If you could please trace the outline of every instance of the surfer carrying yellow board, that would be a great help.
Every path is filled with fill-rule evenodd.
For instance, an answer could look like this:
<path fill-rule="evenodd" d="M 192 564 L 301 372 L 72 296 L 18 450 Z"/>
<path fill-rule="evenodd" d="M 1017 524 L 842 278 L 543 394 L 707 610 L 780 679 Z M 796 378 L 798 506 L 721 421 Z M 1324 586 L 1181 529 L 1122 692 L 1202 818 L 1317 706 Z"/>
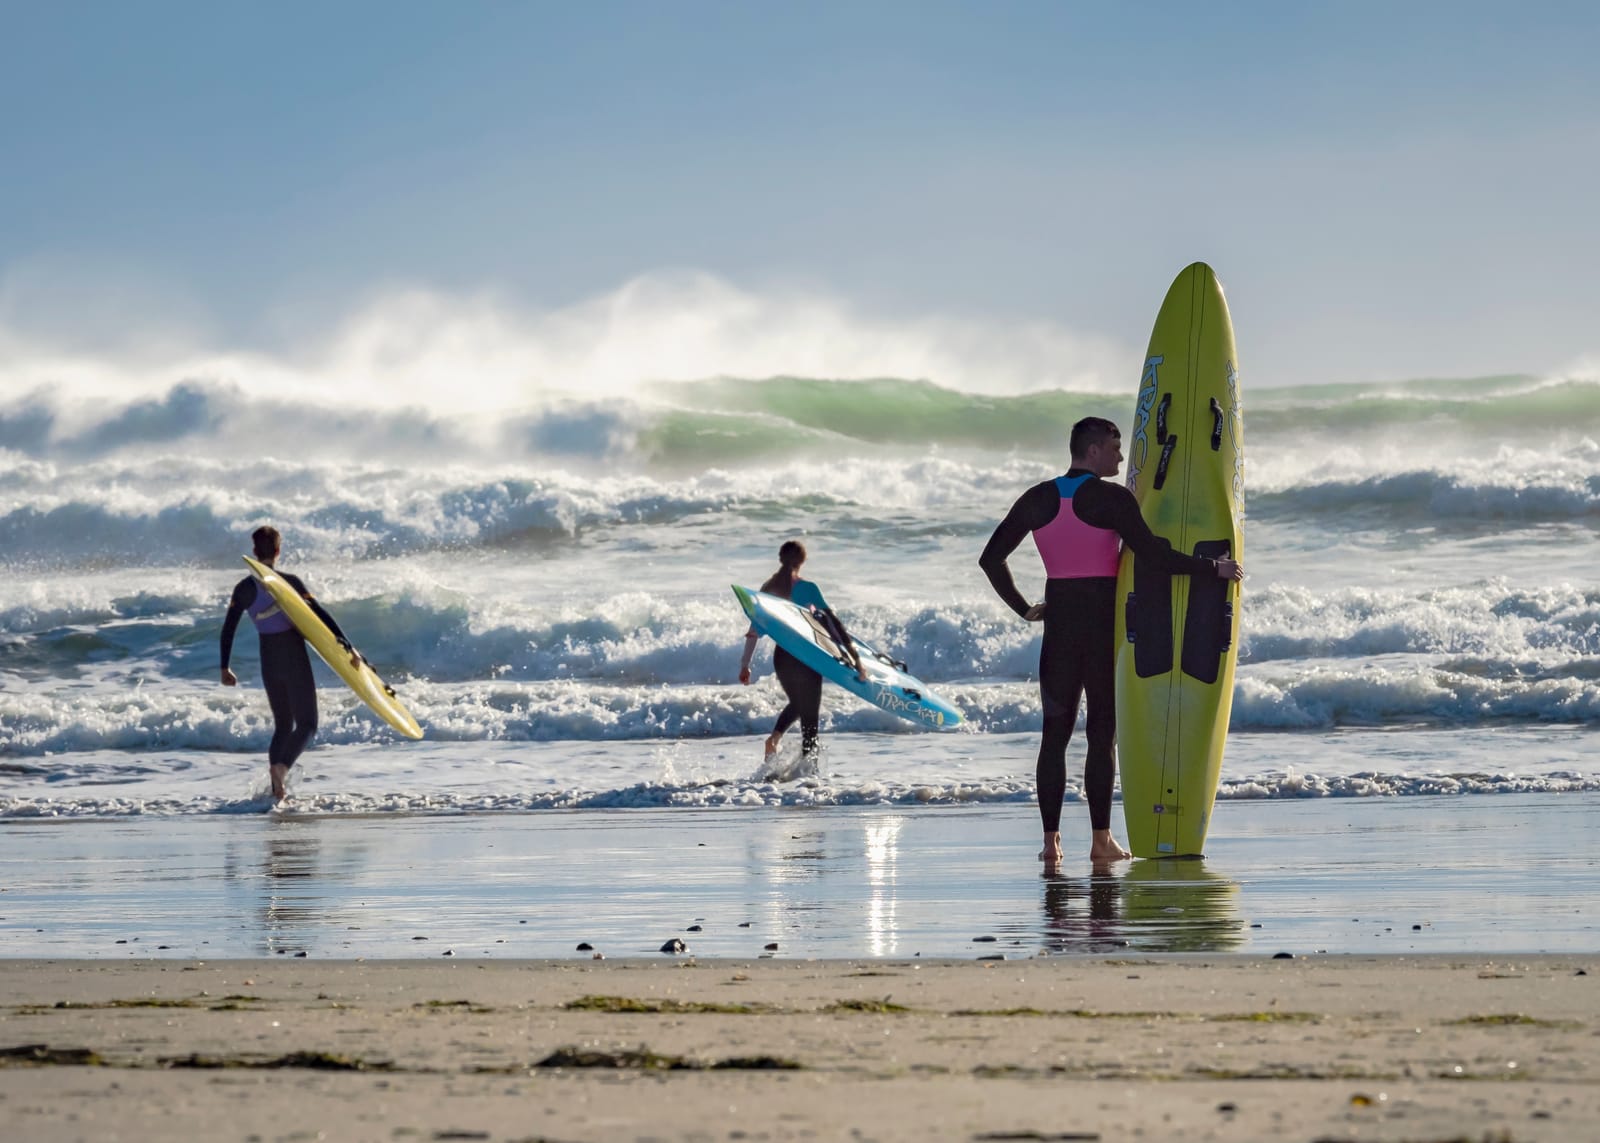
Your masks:
<path fill-rule="evenodd" d="M 1065 755 L 1081 699 L 1087 699 L 1084 789 L 1092 825 L 1091 861 L 1112 861 L 1131 857 L 1111 833 L 1110 820 L 1115 768 L 1114 638 L 1116 581 L 1121 544 L 1168 573 L 1242 580 L 1243 568 L 1231 558 L 1214 559 L 1185 555 L 1151 532 L 1131 491 L 1104 478 L 1116 476 L 1123 459 L 1120 432 L 1111 421 L 1089 416 L 1074 425 L 1070 440 L 1071 468 L 1064 476 L 1033 486 L 1018 499 L 992 535 L 979 561 L 996 592 L 1020 617 L 1044 623 L 1040 657 L 1040 683 L 1044 718 L 1036 779 L 1045 842 L 1039 858 L 1051 865 L 1063 860 L 1059 826 L 1066 781 Z M 1048 576 L 1044 602 L 1032 604 L 1018 591 L 1006 560 L 1031 532 Z"/>
<path fill-rule="evenodd" d="M 274 733 L 269 749 L 269 769 L 273 799 L 280 801 L 286 796 L 286 775 L 315 733 L 318 723 L 316 687 L 305 639 L 257 579 L 248 575 L 236 585 L 222 626 L 220 649 L 222 685 L 236 686 L 238 679 L 229 667 L 236 628 L 243 614 L 248 612 L 259 634 L 261 675 L 274 719 Z M 318 604 L 298 577 L 282 572 L 277 573 L 295 589 L 351 655 L 352 667 L 361 662 L 333 618 Z M 281 552 L 281 534 L 272 526 L 261 526 L 251 536 L 256 559 L 271 568 Z"/>
<path fill-rule="evenodd" d="M 774 652 L 774 671 L 788 700 L 765 743 L 765 755 L 770 758 L 777 752 L 783 734 L 798 718 L 802 731 L 802 756 L 815 756 L 818 746 L 822 676 L 783 648 L 778 646 Z M 811 581 L 801 579 L 799 573 L 808 555 L 798 540 L 788 540 L 779 549 L 780 568 L 764 582 L 760 590 L 764 593 L 778 596 L 815 613 L 827 626 L 836 644 L 856 669 L 858 678 L 866 681 L 866 674 L 850 636 L 828 605 L 819 588 Z M 751 681 L 751 664 L 760 633 L 752 625 L 747 632 L 739 675 L 740 682 L 748 686 Z"/>

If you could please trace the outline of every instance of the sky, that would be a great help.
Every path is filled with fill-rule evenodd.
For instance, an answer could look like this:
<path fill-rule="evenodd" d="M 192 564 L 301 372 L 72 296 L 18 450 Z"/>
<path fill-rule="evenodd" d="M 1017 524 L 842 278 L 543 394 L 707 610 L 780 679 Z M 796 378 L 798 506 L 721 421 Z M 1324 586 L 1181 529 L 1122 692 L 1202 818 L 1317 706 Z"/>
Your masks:
<path fill-rule="evenodd" d="M 199 352 L 329 361 L 361 337 L 376 358 L 483 351 L 501 363 L 535 358 L 557 373 L 577 360 L 655 376 L 902 373 L 949 384 L 1019 390 L 1054 384 L 1130 383 L 1166 285 L 1191 260 L 1213 264 L 1229 294 L 1244 376 L 1259 385 L 1600 371 L 1596 206 L 1600 175 L 1600 4 L 1455 2 L 1195 3 L 698 2 L 116 2 L 0 0 L 0 386 L 48 356 L 163 366 Z"/>

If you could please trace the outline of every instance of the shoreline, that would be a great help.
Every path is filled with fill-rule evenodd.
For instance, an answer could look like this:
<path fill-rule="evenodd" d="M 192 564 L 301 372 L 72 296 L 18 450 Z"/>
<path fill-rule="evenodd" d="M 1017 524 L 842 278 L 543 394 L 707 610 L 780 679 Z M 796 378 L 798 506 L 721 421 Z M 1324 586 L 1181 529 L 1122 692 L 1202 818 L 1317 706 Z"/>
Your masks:
<path fill-rule="evenodd" d="M 609 957 L 651 957 L 674 936 L 700 957 L 759 958 L 775 942 L 779 958 L 963 958 L 987 952 L 1015 958 L 1150 953 L 1580 954 L 1600 947 L 1600 918 L 1593 906 L 1593 817 L 1600 795 L 1519 795 L 1441 803 L 1423 799 L 1245 804 L 1218 816 L 1206 861 L 1137 861 L 1098 871 L 1087 859 L 1087 822 L 1074 813 L 1067 861 L 1056 871 L 1037 863 L 1038 823 L 1033 807 L 842 807 L 813 809 L 597 811 L 505 816 L 146 819 L 112 823 L 34 822 L 0 834 L 16 844 L 0 846 L 0 964 L 23 958 L 373 958 L 571 959 L 582 941 Z"/>
<path fill-rule="evenodd" d="M 1118 1138 L 1567 1140 L 1600 1134 L 1600 956 L 1355 955 L 1284 959 L 1247 955 L 1131 956 L 1010 961 L 821 960 L 7 961 L 0 981 L 0 1126 L 34 1139 L 199 1137 L 248 1140 L 311 1138 L 512 1140 L 806 1138 L 1114 1139 Z"/>

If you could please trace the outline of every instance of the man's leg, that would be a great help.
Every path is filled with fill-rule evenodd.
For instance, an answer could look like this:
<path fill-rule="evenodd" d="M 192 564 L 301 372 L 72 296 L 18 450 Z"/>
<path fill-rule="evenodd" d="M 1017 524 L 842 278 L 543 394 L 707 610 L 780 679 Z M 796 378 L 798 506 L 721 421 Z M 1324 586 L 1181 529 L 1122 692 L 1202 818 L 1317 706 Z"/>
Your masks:
<path fill-rule="evenodd" d="M 293 736 L 294 709 L 289 682 L 279 664 L 271 661 L 265 652 L 262 657 L 262 676 L 274 722 L 274 732 L 269 748 L 269 775 L 273 799 L 281 801 L 286 795 L 285 779 L 289 767 L 283 760 Z"/>
<path fill-rule="evenodd" d="M 802 756 L 814 760 L 819 750 L 820 706 L 823 684 L 821 675 L 801 664 L 805 672 L 801 685 L 801 693 L 797 700 L 802 736 Z"/>
<path fill-rule="evenodd" d="M 1084 680 L 1087 704 L 1086 723 L 1087 750 L 1084 774 L 1084 790 L 1090 809 L 1092 833 L 1091 861 L 1127 860 L 1132 855 L 1113 837 L 1111 829 L 1111 812 L 1115 775 L 1116 718 L 1114 692 L 1114 655 L 1108 648 L 1106 654 L 1092 656 L 1085 665 Z"/>
<path fill-rule="evenodd" d="M 1041 696 L 1044 718 L 1036 772 L 1037 793 L 1044 837 L 1039 859 L 1050 865 L 1060 864 L 1063 855 L 1060 837 L 1060 820 L 1066 784 L 1066 752 L 1075 723 L 1083 688 L 1081 677 L 1070 655 L 1071 646 L 1068 640 L 1056 637 L 1047 629 L 1041 644 L 1040 677 Z"/>
<path fill-rule="evenodd" d="M 302 645 L 293 667 L 288 673 L 287 681 L 294 726 L 279 760 L 286 770 L 294 764 L 318 729 L 318 712 L 315 682 L 308 655 Z"/>
<path fill-rule="evenodd" d="M 802 675 L 805 667 L 800 662 L 780 647 L 774 653 L 774 672 L 787 699 L 786 704 L 776 719 L 774 727 L 765 744 L 765 753 L 770 756 L 778 750 L 782 736 L 800 716 L 800 699 L 804 689 Z"/>
<path fill-rule="evenodd" d="M 806 755 L 814 755 L 818 748 L 818 732 L 822 683 L 821 676 L 798 659 L 780 650 L 774 660 L 774 669 L 790 702 L 780 720 L 780 727 L 786 730 L 789 724 L 783 721 L 785 715 L 790 715 L 791 720 L 797 717 L 802 729 L 802 752 Z M 775 729 L 774 738 L 782 732 Z"/>

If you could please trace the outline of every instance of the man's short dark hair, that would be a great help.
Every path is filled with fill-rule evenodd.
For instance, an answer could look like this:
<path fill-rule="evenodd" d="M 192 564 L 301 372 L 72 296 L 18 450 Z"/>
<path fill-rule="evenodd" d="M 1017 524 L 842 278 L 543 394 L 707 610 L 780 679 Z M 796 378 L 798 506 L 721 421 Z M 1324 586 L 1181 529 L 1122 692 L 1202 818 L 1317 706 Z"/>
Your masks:
<path fill-rule="evenodd" d="M 255 530 L 252 534 L 252 542 L 255 555 L 258 560 L 274 559 L 281 549 L 281 536 L 277 529 L 269 525 L 263 525 Z"/>
<path fill-rule="evenodd" d="M 1079 458 L 1086 456 L 1088 448 L 1102 444 L 1113 438 L 1120 439 L 1120 431 L 1114 423 L 1103 418 L 1090 416 L 1079 420 L 1073 427 L 1070 439 L 1070 452 L 1072 457 Z"/>

